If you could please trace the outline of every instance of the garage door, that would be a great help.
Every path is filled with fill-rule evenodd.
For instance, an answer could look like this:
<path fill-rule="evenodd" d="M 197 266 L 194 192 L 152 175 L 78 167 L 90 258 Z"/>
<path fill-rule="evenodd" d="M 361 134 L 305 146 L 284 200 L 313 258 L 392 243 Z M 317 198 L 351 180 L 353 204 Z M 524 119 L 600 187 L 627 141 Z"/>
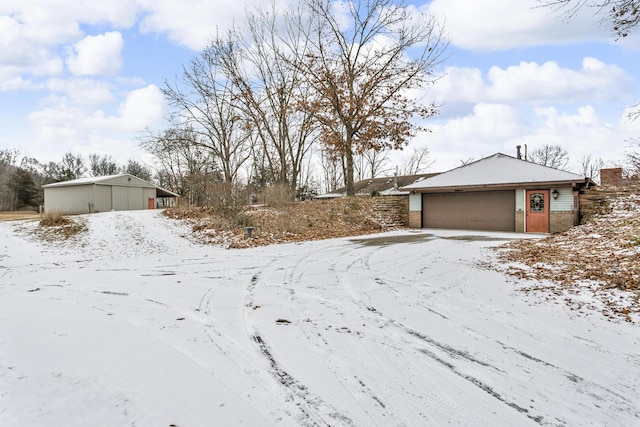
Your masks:
<path fill-rule="evenodd" d="M 502 231 L 515 231 L 515 191 L 511 190 L 500 191 L 460 192 L 423 194 L 422 205 L 423 227 L 430 228 L 439 228 Z"/>

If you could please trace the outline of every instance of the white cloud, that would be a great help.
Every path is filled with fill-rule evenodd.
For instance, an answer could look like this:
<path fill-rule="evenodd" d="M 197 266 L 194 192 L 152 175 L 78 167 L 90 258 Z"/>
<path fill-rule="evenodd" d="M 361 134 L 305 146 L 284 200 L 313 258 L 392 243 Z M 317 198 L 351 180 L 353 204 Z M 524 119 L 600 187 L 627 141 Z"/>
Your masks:
<path fill-rule="evenodd" d="M 65 45 L 76 42 L 84 36 L 81 25 L 104 25 L 108 27 L 127 28 L 134 24 L 138 9 L 136 0 L 118 0 L 87 2 L 80 2 L 74 0 L 39 1 L 35 0 L 3 0 L 0 4 L 0 74 L 0 88 L 15 90 L 20 88 L 6 82 L 30 74 L 34 76 L 49 76 L 60 75 L 64 71 L 63 62 L 60 53 Z"/>
<path fill-rule="evenodd" d="M 115 130 L 125 132 L 138 131 L 142 131 L 147 127 L 152 127 L 162 121 L 166 105 L 164 97 L 160 89 L 154 85 L 148 85 L 147 87 L 131 91 L 123 102 L 119 106 L 117 116 L 111 116 L 105 115 L 103 111 L 98 111 L 86 118 L 85 123 L 89 128 L 96 129 Z"/>
<path fill-rule="evenodd" d="M 591 10 L 582 10 L 566 23 L 558 13 L 548 8 L 536 7 L 541 4 L 535 0 L 433 0 L 429 6 L 429 12 L 438 18 L 440 22 L 444 22 L 453 45 L 470 50 L 501 50 L 513 48 L 591 40 L 607 41 L 611 38 L 607 31 L 599 25 Z"/>
<path fill-rule="evenodd" d="M 428 145 L 433 156 L 437 161 L 433 168 L 434 171 L 444 171 L 460 165 L 460 160 L 471 158 L 476 159 L 499 152 L 515 156 L 517 145 L 527 146 L 529 151 L 545 144 L 558 144 L 565 148 L 569 153 L 574 171 L 578 172 L 577 163 L 582 156 L 586 155 L 612 162 L 623 160 L 626 147 L 626 140 L 640 132 L 640 125 L 624 119 L 624 114 L 614 123 L 609 123 L 602 119 L 595 108 L 590 105 L 585 105 L 568 112 L 552 107 L 541 107 L 523 111 L 512 106 L 500 104 L 477 104 L 470 114 L 432 126 L 433 133 L 420 136 L 415 143 Z"/>
<path fill-rule="evenodd" d="M 74 105 L 89 106 L 98 106 L 108 104 L 114 102 L 114 96 L 111 92 L 107 83 L 97 81 L 86 78 L 81 79 L 73 79 L 69 80 L 61 79 L 50 79 L 47 83 L 47 89 L 54 93 L 60 93 L 64 94 L 70 103 Z"/>
<path fill-rule="evenodd" d="M 147 13 L 141 21 L 140 26 L 141 31 L 148 33 L 154 32 L 167 34 L 170 40 L 196 51 L 203 49 L 218 31 L 223 32 L 230 28 L 235 21 L 239 21 L 245 15 L 245 11 L 257 7 L 270 7 L 270 2 L 266 3 L 262 0 L 247 0 L 243 1 L 229 0 L 206 1 L 198 0 L 184 0 L 179 2 L 172 0 L 138 0 L 141 5 Z"/>
<path fill-rule="evenodd" d="M 445 75 L 431 90 L 431 96 L 435 96 L 442 103 L 475 103 L 479 102 L 524 103 L 534 105 L 552 102 L 586 102 L 620 100 L 633 91 L 633 81 L 626 71 L 614 64 L 606 64 L 598 59 L 587 57 L 583 59 L 581 68 L 577 70 L 559 66 L 556 61 L 548 61 L 542 64 L 534 62 L 521 62 L 517 65 L 502 68 L 495 66 L 491 67 L 485 75 L 478 68 L 449 67 L 445 71 Z"/>
<path fill-rule="evenodd" d="M 103 97 L 106 102 L 108 93 L 100 90 L 99 84 L 86 80 L 73 81 L 75 82 L 56 81 L 48 82 L 53 89 L 63 95 L 51 95 L 43 101 L 43 106 L 29 115 L 29 120 L 34 133 L 33 139 L 25 150 L 42 161 L 58 160 L 62 152 L 73 151 L 85 155 L 94 152 L 109 154 L 119 161 L 123 161 L 129 158 L 138 157 L 135 135 L 148 127 L 154 127 L 162 121 L 165 109 L 165 102 L 161 91 L 156 85 L 150 85 L 129 92 L 120 104 L 116 112 L 111 114 L 82 103 L 73 95 L 73 91 L 81 91 L 83 86 L 96 92 L 96 100 Z"/>
<path fill-rule="evenodd" d="M 75 75 L 115 75 L 120 69 L 122 65 L 121 53 L 124 43 L 121 33 L 113 31 L 101 35 L 93 36 L 88 36 L 73 45 L 73 50 L 69 55 L 67 59 L 67 64 L 70 71 Z"/>

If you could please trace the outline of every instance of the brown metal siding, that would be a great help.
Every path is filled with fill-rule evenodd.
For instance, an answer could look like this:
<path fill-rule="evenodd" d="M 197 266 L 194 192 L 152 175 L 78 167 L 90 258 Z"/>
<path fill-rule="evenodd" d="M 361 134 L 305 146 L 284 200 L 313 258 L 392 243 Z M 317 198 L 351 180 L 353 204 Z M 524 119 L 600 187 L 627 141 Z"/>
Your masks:
<path fill-rule="evenodd" d="M 461 192 L 443 193 L 425 193 L 422 198 L 423 206 L 422 212 L 423 218 L 423 227 L 428 228 L 462 229 L 475 230 L 504 231 L 515 231 L 515 190 L 501 190 L 499 191 Z"/>

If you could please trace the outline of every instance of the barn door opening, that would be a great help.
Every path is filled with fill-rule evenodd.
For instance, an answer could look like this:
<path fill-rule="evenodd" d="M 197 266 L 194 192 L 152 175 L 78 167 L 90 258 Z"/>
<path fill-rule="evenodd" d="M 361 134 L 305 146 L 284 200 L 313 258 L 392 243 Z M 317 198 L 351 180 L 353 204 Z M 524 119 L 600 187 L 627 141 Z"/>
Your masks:
<path fill-rule="evenodd" d="M 543 233 L 549 233 L 549 190 L 527 190 L 526 195 L 526 232 Z"/>
<path fill-rule="evenodd" d="M 153 198 L 148 198 L 148 209 L 155 209 L 155 199 Z"/>

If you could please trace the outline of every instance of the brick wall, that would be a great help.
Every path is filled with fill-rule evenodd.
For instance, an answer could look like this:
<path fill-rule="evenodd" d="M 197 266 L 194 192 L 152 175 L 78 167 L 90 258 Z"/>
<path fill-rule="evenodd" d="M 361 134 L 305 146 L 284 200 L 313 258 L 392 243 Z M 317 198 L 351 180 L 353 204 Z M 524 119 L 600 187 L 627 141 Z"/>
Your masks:
<path fill-rule="evenodd" d="M 622 168 L 611 168 L 607 169 L 600 169 L 600 184 L 603 186 L 617 186 L 621 185 L 623 180 L 622 177 Z"/>

